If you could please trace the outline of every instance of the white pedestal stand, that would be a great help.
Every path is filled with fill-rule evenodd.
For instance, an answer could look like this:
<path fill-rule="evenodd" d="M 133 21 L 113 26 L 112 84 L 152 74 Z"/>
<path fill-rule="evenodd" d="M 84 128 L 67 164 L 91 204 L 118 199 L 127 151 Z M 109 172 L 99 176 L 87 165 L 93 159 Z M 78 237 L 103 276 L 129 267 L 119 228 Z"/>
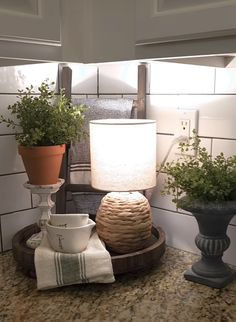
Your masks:
<path fill-rule="evenodd" d="M 24 187 L 31 190 L 31 193 L 39 195 L 40 199 L 38 206 L 41 212 L 41 216 L 39 220 L 38 224 L 41 230 L 39 233 L 33 235 L 28 239 L 26 243 L 29 247 L 34 249 L 40 244 L 43 234 L 46 229 L 46 222 L 50 220 L 51 210 L 55 204 L 51 199 L 51 195 L 57 192 L 61 186 L 64 182 L 64 179 L 59 179 L 57 183 L 56 184 L 46 185 L 33 185 L 27 182 L 24 185 Z"/>

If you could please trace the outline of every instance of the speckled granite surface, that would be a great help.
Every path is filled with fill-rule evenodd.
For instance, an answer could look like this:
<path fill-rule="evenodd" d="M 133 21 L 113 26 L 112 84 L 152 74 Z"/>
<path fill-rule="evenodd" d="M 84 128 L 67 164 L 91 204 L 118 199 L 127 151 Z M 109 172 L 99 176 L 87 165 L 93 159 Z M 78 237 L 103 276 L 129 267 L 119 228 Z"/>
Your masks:
<path fill-rule="evenodd" d="M 198 256 L 171 248 L 167 248 L 166 252 L 161 261 L 159 266 L 151 270 L 117 277 L 115 283 L 104 285 L 100 284 L 95 285 L 89 284 L 71 286 L 45 291 L 37 291 L 36 286 L 36 281 L 24 276 L 21 271 L 17 268 L 11 252 L 0 254 L 0 322 L 20 322 L 24 321 L 37 322 L 48 322 L 87 321 L 114 322 L 118 321 L 171 322 L 179 321 L 184 322 L 232 322 L 236 322 L 236 280 L 223 290 L 214 289 L 187 281 L 183 277 L 183 273 Z"/>

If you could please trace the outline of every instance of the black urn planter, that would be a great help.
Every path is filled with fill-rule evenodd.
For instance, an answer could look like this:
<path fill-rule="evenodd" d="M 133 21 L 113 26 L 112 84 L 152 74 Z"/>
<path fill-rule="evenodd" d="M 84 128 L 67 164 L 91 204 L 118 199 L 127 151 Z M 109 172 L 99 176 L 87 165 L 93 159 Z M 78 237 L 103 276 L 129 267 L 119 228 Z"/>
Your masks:
<path fill-rule="evenodd" d="M 230 245 L 230 240 L 226 233 L 228 225 L 236 213 L 236 201 L 229 201 L 218 203 L 213 202 L 207 203 L 202 203 L 197 201 L 193 202 L 189 201 L 188 197 L 183 197 L 178 204 L 179 207 L 192 213 L 198 222 L 199 232 L 195 239 L 196 246 L 201 250 L 201 259 L 193 264 L 191 268 L 184 273 L 184 279 L 216 288 L 222 288 L 232 281 L 233 281 L 236 276 L 236 272 L 231 269 L 227 264 L 223 262 L 222 257 L 225 250 L 227 250 Z"/>

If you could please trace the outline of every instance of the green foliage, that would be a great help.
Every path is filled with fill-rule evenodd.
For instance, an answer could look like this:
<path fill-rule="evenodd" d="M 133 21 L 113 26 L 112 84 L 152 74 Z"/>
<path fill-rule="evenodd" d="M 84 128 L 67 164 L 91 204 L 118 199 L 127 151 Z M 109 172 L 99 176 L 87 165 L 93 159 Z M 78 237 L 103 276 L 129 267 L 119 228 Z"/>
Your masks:
<path fill-rule="evenodd" d="M 73 106 L 70 100 L 65 95 L 64 89 L 61 90 L 59 95 L 49 88 L 55 83 L 48 84 L 47 80 L 42 83 L 38 89 L 40 94 L 36 96 L 32 85 L 24 90 L 19 90 L 18 101 L 12 105 L 8 106 L 12 118 L 5 118 L 2 114 L 0 117 L 0 122 L 6 123 L 8 127 L 14 128 L 16 139 L 21 145 L 28 146 L 45 146 L 67 144 L 74 140 L 79 140 L 84 134 L 83 129 L 85 105 L 81 105 Z"/>
<path fill-rule="evenodd" d="M 167 163 L 164 167 L 164 171 L 167 173 L 168 177 L 165 183 L 163 194 L 172 194 L 174 197 L 173 201 L 178 205 L 178 201 L 183 194 L 187 195 L 189 200 L 195 201 L 196 200 L 206 202 L 219 201 L 217 202 L 225 201 L 236 200 L 236 155 L 226 158 L 222 152 L 214 158 L 209 155 L 205 148 L 200 146 L 200 140 L 195 134 L 188 143 L 180 143 L 179 146 L 181 153 L 193 150 L 196 156 L 184 154 L 181 154 L 180 158 L 175 162 Z"/>

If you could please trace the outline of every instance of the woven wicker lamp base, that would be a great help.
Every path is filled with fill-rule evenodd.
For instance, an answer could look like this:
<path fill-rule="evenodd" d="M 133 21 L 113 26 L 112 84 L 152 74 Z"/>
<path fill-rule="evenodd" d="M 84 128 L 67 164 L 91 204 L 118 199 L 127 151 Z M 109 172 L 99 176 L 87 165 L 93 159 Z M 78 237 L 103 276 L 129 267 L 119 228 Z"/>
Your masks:
<path fill-rule="evenodd" d="M 108 249 L 120 254 L 124 254 L 136 251 L 145 248 L 147 242 L 151 235 L 152 222 L 150 206 L 148 201 L 140 192 L 110 192 L 102 200 L 96 216 L 96 227 L 98 235 L 105 243 Z"/>

